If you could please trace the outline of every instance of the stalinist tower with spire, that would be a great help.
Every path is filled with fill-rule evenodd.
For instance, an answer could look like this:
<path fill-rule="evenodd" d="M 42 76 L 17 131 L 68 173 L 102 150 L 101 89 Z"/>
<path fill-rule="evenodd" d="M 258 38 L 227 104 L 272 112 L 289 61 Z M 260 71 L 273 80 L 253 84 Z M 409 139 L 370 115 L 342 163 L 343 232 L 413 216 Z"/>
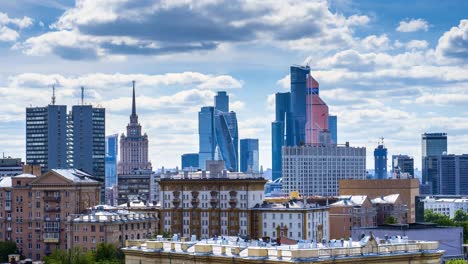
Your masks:
<path fill-rule="evenodd" d="M 148 137 L 146 133 L 142 135 L 141 126 L 138 122 L 138 117 L 136 113 L 135 86 L 135 80 L 133 83 L 132 112 L 130 116 L 130 122 L 127 126 L 127 135 L 123 134 L 120 139 L 120 160 L 118 164 L 118 175 L 124 175 L 133 174 L 137 170 L 151 170 L 152 166 L 148 159 Z"/>

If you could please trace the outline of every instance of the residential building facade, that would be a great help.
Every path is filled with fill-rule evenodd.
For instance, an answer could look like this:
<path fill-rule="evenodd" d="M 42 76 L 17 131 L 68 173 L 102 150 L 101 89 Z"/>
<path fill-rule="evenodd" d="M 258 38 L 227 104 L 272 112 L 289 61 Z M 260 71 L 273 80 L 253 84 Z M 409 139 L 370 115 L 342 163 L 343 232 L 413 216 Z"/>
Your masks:
<path fill-rule="evenodd" d="M 422 202 L 424 206 L 424 210 L 431 210 L 437 213 L 443 214 L 453 219 L 455 216 L 456 211 L 460 210 L 468 214 L 468 197 L 464 196 L 457 197 L 449 196 L 427 196 L 419 201 Z"/>
<path fill-rule="evenodd" d="M 50 254 L 56 249 L 67 249 L 67 217 L 83 212 L 89 207 L 99 204 L 100 198 L 101 183 L 94 180 L 86 173 L 72 169 L 55 169 L 38 176 L 27 174 L 23 174 L 11 177 L 5 177 L 0 180 L 0 224 L 0 241 L 14 241 L 25 257 L 35 260 L 40 260 L 46 255 Z"/>
<path fill-rule="evenodd" d="M 266 202 L 258 205 L 252 208 L 251 218 L 251 222 L 252 229 L 250 237 L 255 239 L 264 238 L 270 238 L 280 241 L 282 237 L 295 240 L 307 240 L 322 241 L 322 239 L 329 240 L 329 228 L 328 221 L 329 217 L 328 213 L 329 207 L 322 207 L 315 204 L 309 204 L 299 200 L 291 200 L 284 203 L 270 203 Z"/>

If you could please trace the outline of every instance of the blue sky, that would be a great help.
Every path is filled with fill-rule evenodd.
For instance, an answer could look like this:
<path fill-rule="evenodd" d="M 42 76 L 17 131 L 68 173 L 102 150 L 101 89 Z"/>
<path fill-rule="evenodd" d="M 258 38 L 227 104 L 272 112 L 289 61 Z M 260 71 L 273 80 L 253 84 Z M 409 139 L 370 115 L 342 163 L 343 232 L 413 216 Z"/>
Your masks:
<path fill-rule="evenodd" d="M 271 122 L 274 118 L 273 94 L 289 90 L 289 65 L 310 63 L 313 75 L 320 83 L 322 97 L 328 103 L 331 113 L 338 115 L 338 136 L 340 144 L 349 141 L 353 146 L 367 146 L 367 162 L 369 170 L 373 168 L 372 152 L 379 137 L 384 137 L 390 154 L 408 154 L 414 156 L 416 167 L 420 167 L 420 133 L 446 131 L 449 136 L 449 153 L 468 153 L 468 1 L 352 1 L 346 0 L 318 1 L 245 1 L 191 0 L 143 1 L 119 0 L 42 1 L 20 0 L 0 2 L 0 96 L 4 105 L 0 121 L 0 150 L 7 155 L 25 158 L 25 106 L 44 106 L 50 102 L 51 84 L 57 85 L 57 103 L 71 106 L 79 101 L 79 86 L 86 87 L 86 102 L 107 107 L 106 134 L 123 133 L 130 113 L 131 80 L 137 81 L 137 110 L 140 122 L 150 138 L 150 157 L 155 168 L 180 166 L 180 154 L 198 151 L 197 116 L 201 106 L 213 104 L 213 95 L 219 90 L 226 90 L 230 94 L 231 108 L 238 113 L 240 138 L 260 138 L 260 163 L 266 168 L 271 167 Z"/>

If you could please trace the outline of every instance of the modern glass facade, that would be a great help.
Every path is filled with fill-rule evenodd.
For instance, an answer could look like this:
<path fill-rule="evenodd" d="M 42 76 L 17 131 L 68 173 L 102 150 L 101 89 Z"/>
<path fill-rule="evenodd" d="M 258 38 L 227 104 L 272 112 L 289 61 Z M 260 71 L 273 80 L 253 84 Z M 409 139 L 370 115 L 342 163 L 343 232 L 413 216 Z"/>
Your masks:
<path fill-rule="evenodd" d="M 407 174 L 411 176 L 410 178 L 414 178 L 414 158 L 406 155 L 393 155 L 392 158 L 392 166 L 393 174 L 394 178 L 400 178 L 405 174 Z"/>
<path fill-rule="evenodd" d="M 242 172 L 246 172 L 250 169 L 254 172 L 259 172 L 259 140 L 257 139 L 241 139 L 240 142 L 240 171 Z"/>
<path fill-rule="evenodd" d="M 231 112 L 223 111 L 221 110 L 229 110 L 229 98 L 225 92 L 219 92 L 215 98 L 215 107 L 202 107 L 199 113 L 199 169 L 206 169 L 206 161 L 219 159 L 225 161 L 226 169 L 232 171 L 238 171 L 239 167 L 239 148 L 238 129 L 236 113 L 232 111 Z"/>
<path fill-rule="evenodd" d="M 444 154 L 444 152 L 447 153 L 447 133 L 425 133 L 421 135 L 421 144 L 422 150 L 421 148 L 422 158 L 422 182 L 425 183 L 429 180 L 428 177 L 427 164 L 424 162 L 426 161 L 425 157 L 432 156 L 436 156 Z"/>
<path fill-rule="evenodd" d="M 220 111 L 223 112 L 229 112 L 229 97 L 225 91 L 219 91 L 215 97 L 215 109 Z"/>
<path fill-rule="evenodd" d="M 105 174 L 105 187 L 107 188 L 117 184 L 117 178 L 118 144 L 118 134 L 112 134 L 114 135 L 107 136 L 106 139 L 106 144 L 105 169 L 106 167 Z"/>
<path fill-rule="evenodd" d="M 291 119 L 286 117 L 289 115 L 290 103 L 290 92 L 284 93 L 276 93 L 275 96 L 275 120 L 272 124 L 272 179 L 273 181 L 281 177 L 282 173 L 282 147 L 287 144 L 285 141 L 287 132 L 287 128 L 289 128 L 292 126 L 287 126 L 287 122 Z"/>
<path fill-rule="evenodd" d="M 382 145 L 378 145 L 378 146 L 374 151 L 374 160 L 375 178 L 378 179 L 386 179 L 387 177 L 387 148 L 386 148 Z"/>
<path fill-rule="evenodd" d="M 295 146 L 304 144 L 306 141 L 306 105 L 307 83 L 307 77 L 310 73 L 310 67 L 306 66 L 291 66 L 290 69 L 291 93 L 290 108 L 292 127 L 291 134 L 288 134 L 287 137 L 292 137 L 286 141 L 294 143 L 291 145 Z"/>
<path fill-rule="evenodd" d="M 430 194 L 439 195 L 468 195 L 468 154 L 456 155 L 450 154 L 452 155 L 441 155 L 424 157 L 424 160 L 427 166 L 427 181 L 429 184 L 431 192 Z"/>
<path fill-rule="evenodd" d="M 186 153 L 188 154 L 183 154 L 181 157 L 181 166 L 182 170 L 188 170 L 192 169 L 193 170 L 197 170 L 199 166 L 199 154 L 197 153 Z"/>
<path fill-rule="evenodd" d="M 338 136 L 337 132 L 338 132 L 337 128 L 338 124 L 337 120 L 337 116 L 329 116 L 328 119 L 328 127 L 331 134 L 331 138 L 334 144 L 338 144 Z"/>
<path fill-rule="evenodd" d="M 36 107 L 26 108 L 26 164 L 37 164 L 41 166 L 42 173 L 52 169 L 64 169 L 68 167 L 67 162 L 67 110 L 65 105 L 49 105 L 45 107 Z"/>

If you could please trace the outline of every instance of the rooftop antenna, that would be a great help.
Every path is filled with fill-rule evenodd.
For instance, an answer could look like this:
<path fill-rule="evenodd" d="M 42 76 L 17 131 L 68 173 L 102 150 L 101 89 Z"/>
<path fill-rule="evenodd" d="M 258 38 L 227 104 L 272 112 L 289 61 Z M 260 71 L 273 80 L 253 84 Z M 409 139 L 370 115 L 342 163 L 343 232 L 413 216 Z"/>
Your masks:
<path fill-rule="evenodd" d="M 52 88 L 53 88 L 52 101 L 52 105 L 55 105 L 55 98 L 56 100 L 55 93 L 55 83 Z"/>
<path fill-rule="evenodd" d="M 383 147 L 384 143 L 384 137 L 381 137 L 379 138 L 380 142 L 379 141 L 380 145 L 382 145 Z"/>
<path fill-rule="evenodd" d="M 84 88 L 85 87 L 81 86 L 81 105 L 84 105 Z"/>

